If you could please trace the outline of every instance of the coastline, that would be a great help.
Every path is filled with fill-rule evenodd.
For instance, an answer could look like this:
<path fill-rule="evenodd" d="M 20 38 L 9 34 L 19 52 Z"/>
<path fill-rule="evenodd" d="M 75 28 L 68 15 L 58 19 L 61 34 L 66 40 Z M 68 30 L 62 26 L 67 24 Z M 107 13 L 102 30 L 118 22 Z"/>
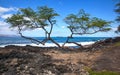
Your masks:
<path fill-rule="evenodd" d="M 89 68 L 94 71 L 102 71 L 104 70 L 114 72 L 118 72 L 120 75 L 120 63 L 119 65 L 120 59 L 120 36 L 119 38 L 113 39 L 107 39 L 103 41 L 96 42 L 90 46 L 86 48 L 82 49 L 76 49 L 74 48 L 70 50 L 69 48 L 61 49 L 63 48 L 53 47 L 39 47 L 27 45 L 28 46 L 17 46 L 11 45 L 0 48 L 0 74 L 3 75 L 9 75 L 7 74 L 14 75 L 28 75 L 26 74 L 33 75 L 89 75 L 89 71 L 85 69 L 86 67 Z"/>
<path fill-rule="evenodd" d="M 12 44 L 0 45 L 0 47 L 4 47 L 10 45 L 20 46 L 24 46 L 28 45 L 38 47 L 57 47 L 55 44 L 51 43 L 47 43 L 44 45 L 39 44 L 39 45 L 32 43 L 30 44 Z M 86 45 L 90 45 L 96 43 L 92 41 L 90 42 L 77 42 L 80 44 L 84 46 Z M 70 45 L 70 43 L 66 43 L 65 46 L 68 47 L 73 47 L 78 45 L 76 45 L 71 43 Z M 63 44 L 63 43 L 59 43 L 61 47 Z"/>

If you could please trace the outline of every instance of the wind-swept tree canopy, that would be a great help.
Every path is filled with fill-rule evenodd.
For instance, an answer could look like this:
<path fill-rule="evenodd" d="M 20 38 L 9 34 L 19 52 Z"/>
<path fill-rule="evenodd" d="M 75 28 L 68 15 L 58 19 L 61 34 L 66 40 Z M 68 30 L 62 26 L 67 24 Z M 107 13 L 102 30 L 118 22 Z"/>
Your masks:
<path fill-rule="evenodd" d="M 51 8 L 46 7 L 48 6 L 41 6 L 43 7 L 39 7 L 38 6 L 37 11 L 32 10 L 34 9 L 28 8 L 23 8 L 19 9 L 18 13 L 15 14 L 11 17 L 6 19 L 7 22 L 10 23 L 12 28 L 16 28 L 14 27 L 18 28 L 18 31 L 20 35 L 24 38 L 31 40 L 31 41 L 36 43 L 39 44 L 40 44 L 40 43 L 44 45 L 48 40 L 52 41 L 54 43 L 58 46 L 60 47 L 60 45 L 52 39 L 50 35 L 51 35 L 53 28 L 53 27 L 56 23 L 55 17 L 58 16 L 60 16 Z M 40 41 L 41 40 L 37 40 L 29 37 L 24 36 L 22 33 L 23 30 L 27 30 L 29 29 L 33 29 L 31 30 L 36 29 L 43 29 L 45 33 L 46 36 L 45 36 L 44 40 Z M 46 29 L 47 26 L 51 27 L 48 29 Z"/>
<path fill-rule="evenodd" d="M 105 32 L 110 30 L 110 28 L 109 27 L 111 22 L 106 21 L 102 19 L 95 17 L 89 17 L 91 16 L 87 13 L 82 9 L 83 10 L 80 10 L 78 14 L 72 14 L 68 15 L 64 20 L 66 24 L 67 22 L 68 26 L 68 27 L 71 32 L 71 34 L 68 38 L 66 42 L 67 43 L 72 43 L 68 41 L 70 40 L 68 39 L 72 38 L 73 35 L 80 35 L 89 34 L 93 34 L 99 32 Z M 79 45 L 76 43 L 75 43 L 75 44 Z"/>
<path fill-rule="evenodd" d="M 120 22 L 120 3 L 119 1 L 116 5 L 115 11 L 118 15 L 116 19 L 116 21 Z"/>
<path fill-rule="evenodd" d="M 116 19 L 115 19 L 119 24 L 120 22 L 120 2 L 119 2 L 114 6 L 116 6 L 115 11 L 118 15 Z M 120 31 L 120 24 L 117 29 L 116 33 L 119 33 Z"/>
<path fill-rule="evenodd" d="M 120 24 L 117 28 L 117 30 L 115 31 L 118 35 L 120 32 Z"/>
<path fill-rule="evenodd" d="M 32 10 L 34 9 L 28 8 L 23 8 L 19 9 L 19 11 L 15 14 L 12 15 L 12 17 L 6 19 L 6 20 L 10 25 L 11 23 L 11 28 L 16 28 L 18 29 L 18 33 L 19 33 L 21 37 L 28 39 L 35 43 L 39 44 L 43 44 L 44 45 L 47 41 L 51 40 L 50 41 L 54 43 L 59 47 L 61 46 L 55 41 L 51 38 L 51 34 L 54 26 L 56 23 L 55 17 L 58 16 L 60 16 L 51 8 L 46 7 L 48 6 L 41 6 L 43 7 L 39 7 L 38 6 L 37 11 Z M 111 22 L 108 22 L 99 18 L 95 17 L 90 17 L 90 15 L 83 10 L 80 10 L 78 14 L 71 14 L 67 16 L 64 20 L 68 25 L 69 30 L 70 28 L 71 34 L 66 41 L 70 43 L 69 40 L 69 39 L 73 37 L 73 35 L 80 35 L 89 34 L 93 34 L 98 32 L 109 31 L 110 29 L 109 27 Z M 35 29 L 42 29 L 44 31 L 45 37 L 43 40 L 37 40 L 33 38 L 24 36 L 22 33 L 22 31 L 27 30 L 33 30 Z M 75 42 L 74 42 L 75 44 L 80 45 Z M 49 28 L 46 28 L 47 27 Z"/>

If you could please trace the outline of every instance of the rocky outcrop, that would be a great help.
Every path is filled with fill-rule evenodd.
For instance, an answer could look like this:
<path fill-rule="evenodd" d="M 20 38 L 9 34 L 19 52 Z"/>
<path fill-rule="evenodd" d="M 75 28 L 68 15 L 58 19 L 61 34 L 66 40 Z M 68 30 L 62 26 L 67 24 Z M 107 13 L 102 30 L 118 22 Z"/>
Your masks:
<path fill-rule="evenodd" d="M 94 51 L 97 50 L 104 49 L 111 46 L 113 44 L 117 42 L 120 42 L 120 37 L 116 37 L 114 38 L 108 38 L 104 40 L 101 40 L 96 42 L 92 45 L 88 46 L 87 49 L 90 50 Z"/>
<path fill-rule="evenodd" d="M 87 73 L 84 69 L 83 70 L 84 66 L 83 64 L 75 65 L 77 64 L 69 64 L 71 63 L 61 65 L 57 65 L 52 62 L 55 62 L 56 61 L 51 58 L 51 56 L 43 54 L 49 50 L 61 50 L 58 48 L 53 47 L 49 48 L 43 48 L 28 46 L 23 47 L 10 45 L 4 48 L 0 48 L 0 75 L 67 75 L 73 73 L 71 74 L 87 75 L 88 75 L 88 71 Z M 57 62 L 58 61 L 60 60 L 57 60 Z"/>

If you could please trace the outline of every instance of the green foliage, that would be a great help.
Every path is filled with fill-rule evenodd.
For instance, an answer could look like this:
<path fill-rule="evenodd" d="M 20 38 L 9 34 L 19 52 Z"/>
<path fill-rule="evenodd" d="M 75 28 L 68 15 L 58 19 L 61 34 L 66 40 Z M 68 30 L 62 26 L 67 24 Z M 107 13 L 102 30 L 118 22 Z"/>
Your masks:
<path fill-rule="evenodd" d="M 118 15 L 116 19 L 114 19 L 118 22 L 120 22 L 120 2 L 119 2 L 114 6 L 116 6 L 115 11 Z M 120 24 L 115 32 L 118 33 L 120 32 Z"/>
<path fill-rule="evenodd" d="M 46 7 L 48 6 L 41 6 L 43 7 L 38 7 L 37 11 L 32 10 L 34 9 L 28 8 L 23 8 L 19 9 L 18 13 L 13 15 L 12 17 L 6 19 L 6 23 L 7 21 L 10 25 L 11 23 L 11 28 L 12 28 L 16 27 L 18 30 L 18 34 L 19 32 L 20 36 L 26 39 L 28 39 L 32 41 L 33 43 L 40 44 L 40 43 L 44 45 L 48 40 L 49 40 L 54 43 L 59 47 L 61 46 L 51 38 L 51 34 L 53 29 L 53 27 L 56 23 L 55 17 L 58 16 L 60 16 L 51 8 Z M 40 28 L 45 32 L 44 35 L 45 33 L 45 37 L 44 39 L 40 41 L 33 38 L 24 36 L 22 33 L 23 30 L 33 29 L 37 29 L 37 28 L 41 29 Z M 48 26 L 49 26 L 49 29 L 45 27 Z"/>
<path fill-rule="evenodd" d="M 40 18 L 49 19 L 51 19 L 55 17 L 56 16 L 60 16 L 55 12 L 54 11 L 52 8 L 48 8 L 47 6 L 42 6 L 44 7 L 38 7 L 38 14 Z"/>
<path fill-rule="evenodd" d="M 14 14 L 11 18 L 7 18 L 6 21 L 11 23 L 12 25 L 12 27 L 16 27 L 17 25 L 21 25 L 23 20 L 23 15 Z"/>
<path fill-rule="evenodd" d="M 89 75 L 120 75 L 120 73 L 119 72 L 107 71 L 106 70 L 102 71 L 94 71 L 91 69 L 87 67 L 85 67 L 85 70 L 88 71 Z"/>
<path fill-rule="evenodd" d="M 89 17 L 91 16 L 87 13 L 82 9 L 83 10 L 80 10 L 78 14 L 71 14 L 67 16 L 64 20 L 69 26 L 68 27 L 71 31 L 73 33 L 82 35 L 85 34 L 90 34 L 95 33 L 100 31 L 104 31 L 105 32 L 110 30 L 109 26 L 110 26 L 111 21 L 106 21 L 96 17 L 91 18 L 93 17 Z"/>
<path fill-rule="evenodd" d="M 116 19 L 117 22 L 120 22 L 120 3 L 119 1 L 116 5 L 116 7 L 115 11 L 118 15 Z"/>
<path fill-rule="evenodd" d="M 120 24 L 117 28 L 117 30 L 115 32 L 118 34 L 120 31 Z"/>
<path fill-rule="evenodd" d="M 28 8 L 20 8 L 17 14 L 15 14 L 11 17 L 6 19 L 7 22 L 11 24 L 11 27 L 18 27 L 19 26 L 23 29 L 33 29 L 40 28 L 50 25 L 49 21 L 52 23 L 50 24 L 55 24 L 56 23 L 55 16 L 59 16 L 58 15 L 52 8 L 48 8 L 47 6 L 41 6 L 43 7 L 38 7 L 37 11 L 32 10 L 34 9 Z"/>
<path fill-rule="evenodd" d="M 118 14 L 120 14 L 120 2 L 119 2 L 115 5 L 116 7 L 115 12 Z"/>
<path fill-rule="evenodd" d="M 18 27 L 23 27 L 23 30 L 27 28 L 28 28 L 29 24 L 30 26 L 30 21 L 24 19 L 24 16 L 19 14 L 15 14 L 11 17 L 6 19 L 7 22 L 11 24 L 11 28 L 17 27 L 20 26 Z"/>
<path fill-rule="evenodd" d="M 115 43 L 115 46 L 120 46 L 120 42 L 116 42 L 118 43 Z"/>
<path fill-rule="evenodd" d="M 94 17 L 93 19 L 92 17 L 91 24 L 91 28 L 92 26 L 95 27 L 99 27 L 100 28 L 110 26 L 109 24 L 112 22 L 107 22 L 104 20 Z"/>
<path fill-rule="evenodd" d="M 34 17 L 35 18 L 37 16 L 35 11 L 33 9 L 29 8 L 23 8 L 25 9 L 21 8 L 20 7 L 20 12 L 26 17 L 33 18 Z"/>
<path fill-rule="evenodd" d="M 120 16 L 117 16 L 116 21 L 119 22 L 120 22 Z"/>

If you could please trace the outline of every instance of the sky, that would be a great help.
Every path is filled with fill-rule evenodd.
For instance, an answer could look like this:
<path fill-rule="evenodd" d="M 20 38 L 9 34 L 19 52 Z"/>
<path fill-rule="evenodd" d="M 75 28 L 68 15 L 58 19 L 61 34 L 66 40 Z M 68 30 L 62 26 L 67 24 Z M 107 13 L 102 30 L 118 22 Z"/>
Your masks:
<path fill-rule="evenodd" d="M 95 17 L 96 17 L 109 21 L 114 21 L 117 15 L 114 11 L 116 2 L 116 0 L 0 0 L 0 35 L 4 34 L 5 35 L 18 35 L 16 30 L 11 29 L 9 28 L 10 26 L 9 24 L 5 22 L 5 19 L 12 16 L 13 13 L 17 13 L 15 12 L 20 8 L 25 8 L 29 7 L 35 10 L 38 6 L 47 6 L 54 9 L 60 16 L 56 17 L 57 22 L 53 29 L 52 36 L 59 36 L 63 37 L 71 35 L 70 34 L 70 32 L 68 28 L 67 29 L 67 25 L 63 20 L 67 15 L 73 13 L 73 14 L 77 14 L 80 9 L 83 9 L 92 16 Z M 111 24 L 111 26 L 112 30 L 108 32 L 103 33 L 103 32 L 98 33 L 91 35 L 82 35 L 82 37 L 107 37 L 113 37 L 118 35 L 113 32 L 115 31 L 117 26 L 118 26 L 118 23 L 115 22 Z M 35 29 L 37 30 L 27 30 L 22 33 L 26 36 L 39 37 L 44 36 L 44 32 L 40 29 L 41 30 Z M 75 35 L 78 36 L 80 35 Z"/>

